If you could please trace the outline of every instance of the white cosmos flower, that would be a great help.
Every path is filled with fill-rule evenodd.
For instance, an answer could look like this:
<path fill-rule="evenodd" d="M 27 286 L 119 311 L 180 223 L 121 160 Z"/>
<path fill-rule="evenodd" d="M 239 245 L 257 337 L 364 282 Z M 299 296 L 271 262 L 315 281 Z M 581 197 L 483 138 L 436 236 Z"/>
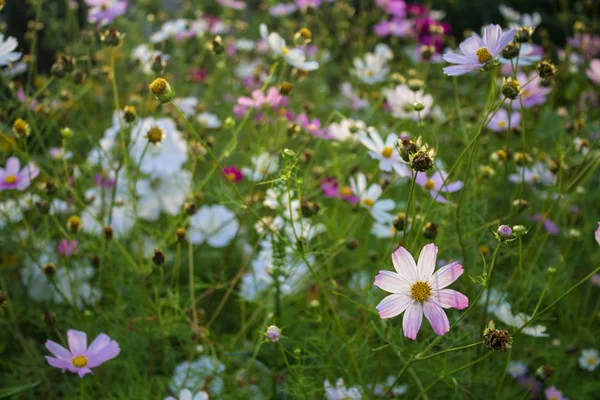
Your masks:
<path fill-rule="evenodd" d="M 146 220 L 156 221 L 159 217 L 162 210 L 172 216 L 178 215 L 185 202 L 187 194 L 191 185 L 192 175 L 190 171 L 183 170 L 170 177 L 161 177 L 155 180 L 143 179 L 137 182 L 136 190 L 139 197 L 137 209 L 139 217 Z"/>
<path fill-rule="evenodd" d="M 152 43 L 156 43 L 164 41 L 175 37 L 176 35 L 185 33 L 187 30 L 188 22 L 184 19 L 175 19 L 177 20 L 167 21 L 162 25 L 160 30 L 154 33 L 150 36 L 150 40 Z"/>
<path fill-rule="evenodd" d="M 331 123 L 327 129 L 327 133 L 334 139 L 340 141 L 348 141 L 355 142 L 358 140 L 359 134 L 363 133 L 364 134 L 366 130 L 366 125 L 363 121 L 359 120 L 354 120 L 346 118 L 342 120 L 338 123 Z"/>
<path fill-rule="evenodd" d="M 514 315 L 511 310 L 511 306 L 507 302 L 503 302 L 494 310 L 494 314 L 505 324 L 520 329 L 531 317 L 531 316 L 521 313 Z M 531 326 L 531 324 L 522 330 L 523 334 L 534 337 L 547 337 L 550 335 L 544 331 L 546 331 L 546 327 L 542 325 Z"/>
<path fill-rule="evenodd" d="M 199 103 L 198 99 L 193 96 L 182 98 L 176 98 L 172 100 L 176 107 L 183 113 L 186 118 L 190 118 L 196 114 L 196 109 Z"/>
<path fill-rule="evenodd" d="M 384 223 L 391 221 L 394 217 L 390 213 L 395 207 L 394 201 L 390 199 L 379 200 L 383 190 L 379 184 L 373 184 L 367 188 L 367 181 L 366 176 L 362 173 L 358 173 L 356 177 L 350 178 L 350 184 L 354 194 L 358 196 L 361 207 L 368 209 L 371 214 L 376 221 Z"/>
<path fill-rule="evenodd" d="M 234 212 L 224 206 L 219 204 L 214 205 L 204 206 L 194 215 L 190 219 L 190 241 L 194 244 L 200 244 L 207 242 L 211 247 L 220 248 L 227 246 L 238 233 L 239 223 Z"/>
<path fill-rule="evenodd" d="M 600 364 L 600 360 L 598 351 L 594 349 L 583 349 L 578 361 L 581 368 L 591 372 L 595 370 Z"/>
<path fill-rule="evenodd" d="M 433 97 L 429 94 L 425 95 L 423 90 L 413 91 L 406 85 L 399 85 L 392 89 L 387 88 L 382 91 L 392 111 L 392 116 L 396 118 L 418 120 L 419 114 L 414 108 L 414 103 L 421 103 L 424 108 L 420 112 L 421 118 L 426 118 L 430 113 L 433 103 Z"/>
<path fill-rule="evenodd" d="M 376 237 L 380 239 L 391 238 L 397 233 L 397 231 L 391 222 L 382 223 L 382 222 L 375 221 L 372 226 L 370 233 Z"/>
<path fill-rule="evenodd" d="M 22 221 L 22 214 L 21 209 L 18 204 L 16 200 L 10 199 L 0 203 L 0 228 L 1 228 L 8 224 L 9 225 Z"/>
<path fill-rule="evenodd" d="M 303 50 L 298 48 L 290 49 L 286 44 L 286 42 L 278 33 L 274 32 L 269 33 L 267 26 L 264 24 L 260 24 L 260 34 L 262 38 L 268 45 L 270 49 L 276 56 L 281 57 L 290 65 L 304 71 L 312 71 L 318 69 L 319 63 L 315 61 L 306 61 L 306 55 Z"/>
<path fill-rule="evenodd" d="M 410 171 L 404 162 L 403 164 L 401 157 L 396 149 L 398 138 L 397 134 L 391 133 L 387 136 L 385 142 L 384 142 L 379 133 L 375 128 L 369 128 L 366 134 L 364 133 L 359 135 L 359 140 L 369 151 L 370 157 L 379 161 L 379 168 L 385 172 L 390 172 L 393 170 L 402 177 L 411 176 Z"/>
<path fill-rule="evenodd" d="M 354 68 L 350 71 L 357 79 L 366 84 L 371 85 L 385 81 L 390 71 L 389 62 L 393 57 L 393 54 L 387 45 L 383 44 L 378 44 L 373 53 L 367 52 L 363 58 L 355 58 L 353 61 Z"/>
<path fill-rule="evenodd" d="M 220 127 L 221 126 L 221 122 L 217 115 L 211 113 L 205 112 L 198 114 L 197 119 L 201 126 L 208 129 L 215 129 Z"/>
<path fill-rule="evenodd" d="M 167 400 L 209 400 L 209 396 L 207 392 L 203 391 L 199 391 L 194 395 L 191 390 L 187 389 L 182 389 L 179 393 L 178 397 L 176 398 L 172 396 L 169 396 L 164 399 Z"/>
<path fill-rule="evenodd" d="M 237 50 L 244 51 L 251 51 L 255 49 L 256 45 L 254 41 L 244 38 L 239 38 L 235 43 L 235 47 Z"/>
<path fill-rule="evenodd" d="M 5 41 L 4 34 L 0 33 L 0 66 L 6 66 L 10 64 L 17 61 L 22 57 L 22 53 L 13 51 L 17 48 L 18 44 L 17 40 L 13 37 L 7 37 Z"/>
<path fill-rule="evenodd" d="M 175 368 L 170 386 L 171 391 L 177 391 L 185 388 L 195 390 L 206 386 L 211 395 L 219 399 L 224 387 L 224 382 L 221 376 L 226 369 L 225 365 L 215 358 L 210 356 L 201 356 L 193 362 L 186 361 L 180 364 Z"/>
<path fill-rule="evenodd" d="M 527 366 L 525 363 L 518 361 L 512 361 L 509 363 L 509 367 L 507 372 L 515 379 L 520 377 L 526 374 L 527 372 Z"/>
<path fill-rule="evenodd" d="M 139 63 L 142 71 L 146 74 L 153 74 L 152 67 L 152 62 L 156 56 L 162 56 L 163 61 L 168 61 L 171 57 L 158 50 L 153 50 L 149 45 L 145 44 L 140 44 L 134 48 L 131 54 L 131 58 Z"/>
<path fill-rule="evenodd" d="M 95 187 L 87 190 L 85 193 L 85 199 L 89 202 L 87 207 L 81 214 L 81 228 L 84 232 L 95 235 L 102 234 L 104 226 L 111 225 L 115 237 L 122 237 L 128 234 L 135 223 L 135 216 L 132 205 L 129 200 L 129 194 L 125 177 L 121 176 L 117 181 L 117 187 L 115 191 L 115 201 L 112 210 L 112 219 L 109 224 L 109 218 L 108 211 L 112 202 L 112 189 L 108 188 Z M 98 220 L 102 215 L 104 210 L 104 219 L 100 223 Z"/>
<path fill-rule="evenodd" d="M 261 181 L 271 174 L 275 173 L 279 168 L 279 163 L 277 155 L 272 155 L 266 152 L 264 152 L 257 156 L 252 156 L 251 160 L 253 165 L 251 169 L 246 167 L 242 168 L 242 172 L 247 179 L 251 181 Z"/>
<path fill-rule="evenodd" d="M 187 144 L 178 130 L 175 121 L 169 118 L 162 118 L 156 119 L 149 117 L 138 121 L 131 131 L 131 140 L 130 153 L 133 163 L 140 166 L 141 171 L 155 178 L 166 176 L 169 177 L 180 171 L 183 164 L 187 161 L 188 153 Z M 163 141 L 156 144 L 149 144 L 146 135 L 150 129 L 155 127 L 161 129 L 164 135 Z"/>
<path fill-rule="evenodd" d="M 345 386 L 343 378 L 340 378 L 336 381 L 335 386 L 332 386 L 328 379 L 324 381 L 325 396 L 327 400 L 362 400 L 364 397 L 360 388 L 358 387 L 350 387 L 348 388 Z"/>

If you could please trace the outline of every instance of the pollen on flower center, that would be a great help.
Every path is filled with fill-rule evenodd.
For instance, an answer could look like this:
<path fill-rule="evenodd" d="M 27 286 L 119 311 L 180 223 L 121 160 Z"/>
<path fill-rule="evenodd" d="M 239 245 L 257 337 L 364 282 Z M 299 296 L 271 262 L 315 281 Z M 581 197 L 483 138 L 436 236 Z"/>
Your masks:
<path fill-rule="evenodd" d="M 427 282 L 418 281 L 411 286 L 411 295 L 415 301 L 423 302 L 426 301 L 430 296 L 432 288 Z"/>
<path fill-rule="evenodd" d="M 487 47 L 481 47 L 483 48 L 479 48 L 476 52 L 478 60 L 479 63 L 484 64 L 493 59 L 493 57 L 490 53 Z"/>
<path fill-rule="evenodd" d="M 498 127 L 500 128 L 504 128 L 506 126 L 506 122 L 504 121 L 499 121 L 498 123 Z"/>
<path fill-rule="evenodd" d="M 385 146 L 382 151 L 381 153 L 383 157 L 387 158 L 391 158 L 393 153 L 393 149 L 391 147 L 387 146 Z"/>
<path fill-rule="evenodd" d="M 282 54 L 285 55 L 289 52 L 289 48 L 285 46 L 282 49 Z"/>
<path fill-rule="evenodd" d="M 228 179 L 232 181 L 236 180 L 236 176 L 235 173 L 231 172 L 227 173 L 227 175 Z"/>
<path fill-rule="evenodd" d="M 88 362 L 88 360 L 86 356 L 80 355 L 81 356 L 77 356 L 72 359 L 72 362 L 75 367 L 80 368 L 87 366 Z"/>
<path fill-rule="evenodd" d="M 371 70 L 367 70 L 367 76 L 369 77 L 373 77 L 374 75 L 374 71 Z"/>
<path fill-rule="evenodd" d="M 595 364 L 596 362 L 595 358 L 591 357 L 587 359 L 587 364 L 591 366 Z"/>
<path fill-rule="evenodd" d="M 102 4 L 100 7 L 102 11 L 106 11 L 108 8 L 109 7 L 105 4 Z"/>
<path fill-rule="evenodd" d="M 312 123 L 310 123 L 310 125 L 309 123 L 307 127 L 308 129 L 309 130 L 316 130 L 318 129 L 316 125 Z"/>
<path fill-rule="evenodd" d="M 373 206 L 374 202 L 373 200 L 369 198 L 365 198 L 363 201 L 363 203 L 364 205 L 369 207 Z"/>
<path fill-rule="evenodd" d="M 12 184 L 16 183 L 17 179 L 15 175 L 7 175 L 4 180 L 4 183 L 7 184 Z"/>
<path fill-rule="evenodd" d="M 430 179 L 428 179 L 425 184 L 424 186 L 427 190 L 431 190 L 435 188 L 435 182 Z"/>
<path fill-rule="evenodd" d="M 345 196 L 349 196 L 352 195 L 352 189 L 350 187 L 346 186 L 341 189 L 341 194 Z"/>

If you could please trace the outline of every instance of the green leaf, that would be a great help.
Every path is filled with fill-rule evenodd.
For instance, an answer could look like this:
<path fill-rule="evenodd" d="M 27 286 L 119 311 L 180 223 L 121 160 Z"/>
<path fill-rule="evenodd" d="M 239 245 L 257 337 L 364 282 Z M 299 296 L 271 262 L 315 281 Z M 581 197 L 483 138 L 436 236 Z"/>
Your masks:
<path fill-rule="evenodd" d="M 7 398 L 10 396 L 23 392 L 32 388 L 40 384 L 40 382 L 35 382 L 29 384 L 18 386 L 1 389 L 0 390 L 0 399 Z"/>

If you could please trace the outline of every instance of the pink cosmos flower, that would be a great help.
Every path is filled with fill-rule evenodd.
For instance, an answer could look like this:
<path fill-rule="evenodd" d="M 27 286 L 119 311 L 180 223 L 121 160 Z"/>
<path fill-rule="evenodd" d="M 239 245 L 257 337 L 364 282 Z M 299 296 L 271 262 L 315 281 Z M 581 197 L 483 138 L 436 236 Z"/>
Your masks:
<path fill-rule="evenodd" d="M 552 386 L 547 388 L 544 392 L 544 393 L 546 400 L 568 400 L 568 398 L 564 396 L 562 392 L 558 390 L 555 386 Z"/>
<path fill-rule="evenodd" d="M 225 175 L 231 182 L 236 183 L 242 180 L 243 178 L 243 173 L 237 166 L 233 165 L 228 167 L 223 167 L 223 172 Z"/>
<path fill-rule="evenodd" d="M 199 83 L 204 81 L 207 77 L 207 73 L 205 69 L 192 67 L 188 72 L 187 79 L 192 82 Z"/>
<path fill-rule="evenodd" d="M 600 222 L 598 222 L 598 228 L 595 232 L 595 238 L 598 244 L 600 245 Z"/>
<path fill-rule="evenodd" d="M 99 366 L 103 363 L 116 357 L 121 352 L 118 343 L 105 334 L 98 335 L 88 348 L 87 343 L 87 334 L 83 332 L 71 329 L 67 331 L 67 337 L 69 346 L 69 350 L 50 340 L 46 340 L 46 347 L 55 357 L 46 356 L 48 363 L 53 367 L 62 369 L 63 373 L 67 370 L 73 373 L 77 373 L 82 379 L 86 374 L 92 373 L 91 369 Z"/>
<path fill-rule="evenodd" d="M 323 0 L 296 0 L 296 4 L 299 9 L 304 10 L 305 10 L 310 7 L 311 8 L 318 8 L 321 4 Z"/>
<path fill-rule="evenodd" d="M 416 179 L 416 183 L 429 191 L 431 197 L 435 198 L 438 203 L 450 203 L 450 201 L 437 193 L 453 193 L 463 188 L 463 181 L 458 181 L 451 183 L 446 182 L 446 185 L 442 186 L 448 175 L 444 170 L 439 172 L 435 172 L 432 176 L 428 178 L 426 173 L 422 172 L 417 173 Z"/>
<path fill-rule="evenodd" d="M 257 108 L 262 106 L 267 105 L 272 108 L 276 108 L 287 104 L 287 98 L 281 95 L 277 89 L 272 86 L 265 94 L 260 90 L 255 90 L 251 93 L 252 98 L 243 96 L 238 98 L 238 104 L 243 107 L 248 108 Z"/>
<path fill-rule="evenodd" d="M 86 4 L 91 7 L 88 13 L 88 21 L 91 23 L 97 23 L 103 26 L 112 23 L 115 18 L 124 14 L 128 5 L 128 0 L 85 0 Z"/>
<path fill-rule="evenodd" d="M 540 105 L 545 103 L 547 99 L 547 95 L 551 92 L 552 88 L 542 86 L 542 81 L 534 70 L 528 76 L 524 73 L 520 72 L 517 75 L 517 80 L 522 83 L 529 82 L 526 86 L 523 86 L 520 96 L 522 100 L 513 101 L 513 108 L 520 108 L 522 101 L 523 108 L 527 109 L 536 105 Z"/>
<path fill-rule="evenodd" d="M 224 7 L 236 10 L 244 10 L 246 7 L 246 3 L 241 1 L 233 0 L 218 0 L 218 3 Z"/>
<path fill-rule="evenodd" d="M 79 253 L 78 242 L 77 240 L 68 240 L 63 238 L 63 240 L 62 238 L 57 246 L 57 253 L 62 256 L 65 257 L 70 257 L 71 255 Z"/>
<path fill-rule="evenodd" d="M 401 17 L 405 16 L 406 12 L 406 3 L 402 0 L 377 0 L 376 2 L 378 6 L 382 8 L 386 12 L 395 16 Z"/>
<path fill-rule="evenodd" d="M 499 108 L 489 121 L 486 127 L 496 132 L 503 132 L 508 130 L 509 126 L 509 115 L 507 110 L 503 108 Z M 511 129 L 519 125 L 521 120 L 520 112 L 513 110 L 510 117 L 510 125 Z M 513 107 L 520 107 L 519 102 L 515 100 Z"/>
<path fill-rule="evenodd" d="M 539 223 L 543 223 L 543 224 L 545 231 L 553 235 L 556 235 L 560 233 L 560 228 L 551 220 L 546 216 L 540 213 L 538 213 L 528 218 L 529 220 L 534 221 Z"/>
<path fill-rule="evenodd" d="M 586 74 L 589 79 L 594 83 L 598 85 L 600 85 L 600 59 L 595 59 L 591 60 L 589 69 L 586 70 Z"/>
<path fill-rule="evenodd" d="M 406 337 L 415 340 L 423 319 L 423 314 L 428 319 L 435 333 L 441 336 L 449 331 L 450 325 L 443 308 L 455 308 L 460 310 L 466 308 L 469 303 L 468 298 L 460 292 L 445 288 L 461 276 L 464 271 L 462 266 L 456 262 L 446 265 L 434 273 L 438 248 L 435 244 L 428 244 L 422 249 L 416 264 L 411 254 L 404 247 L 399 247 L 392 255 L 392 260 L 396 272 L 382 271 L 375 277 L 374 285 L 392 294 L 383 299 L 376 307 L 381 318 L 385 319 L 394 317 L 404 312 L 403 323 L 403 332 Z"/>
<path fill-rule="evenodd" d="M 384 20 L 374 26 L 374 31 L 377 36 L 382 37 L 390 36 L 399 37 L 407 37 L 412 34 L 413 28 L 413 23 L 409 20 L 395 17 L 390 20 Z"/>
<path fill-rule="evenodd" d="M 9 157 L 4 168 L 0 168 L 0 190 L 17 190 L 22 191 L 28 187 L 33 179 L 35 179 L 39 174 L 40 170 L 31 162 L 22 169 L 20 169 L 20 162 L 18 158 L 14 157 Z"/>
<path fill-rule="evenodd" d="M 337 198 L 345 200 L 355 205 L 358 201 L 358 197 L 354 195 L 352 190 L 350 186 L 340 187 L 336 179 L 332 177 L 326 177 L 321 184 L 321 188 L 325 197 L 332 198 Z"/>
<path fill-rule="evenodd" d="M 328 129 L 324 128 L 322 130 L 320 120 L 316 118 L 309 120 L 308 116 L 304 113 L 297 117 L 298 124 L 302 126 L 306 131 L 316 137 L 324 139 L 330 139 L 332 138 L 327 134 L 327 130 Z"/>
<path fill-rule="evenodd" d="M 295 4 L 289 3 L 279 3 L 274 5 L 269 8 L 269 14 L 274 17 L 282 17 L 287 16 L 293 13 L 297 10 L 297 6 Z"/>

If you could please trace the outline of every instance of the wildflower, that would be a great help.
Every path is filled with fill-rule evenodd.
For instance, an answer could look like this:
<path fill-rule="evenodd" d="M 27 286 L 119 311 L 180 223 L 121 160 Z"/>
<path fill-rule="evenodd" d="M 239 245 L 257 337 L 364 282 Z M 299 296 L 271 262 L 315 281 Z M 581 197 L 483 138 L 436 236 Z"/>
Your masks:
<path fill-rule="evenodd" d="M 147 44 L 140 44 L 133 49 L 131 53 L 131 59 L 137 63 L 138 63 L 143 73 L 150 75 L 153 74 L 161 74 L 162 70 L 157 72 L 156 68 L 164 69 L 166 63 L 170 58 L 170 56 L 158 50 L 154 50 Z"/>
<path fill-rule="evenodd" d="M 432 168 L 434 161 L 435 154 L 435 150 L 431 148 L 428 149 L 427 146 L 422 146 L 418 151 L 413 154 L 409 156 L 409 164 L 411 168 L 415 171 L 420 172 L 425 172 Z"/>
<path fill-rule="evenodd" d="M 537 393 L 541 391 L 543 387 L 542 383 L 536 380 L 535 377 L 525 375 L 518 378 L 517 377 L 517 382 L 522 386 L 524 390 L 531 394 L 533 394 Z"/>
<path fill-rule="evenodd" d="M 529 217 L 529 220 L 534 221 L 540 223 L 542 223 L 545 230 L 549 233 L 553 235 L 556 235 L 560 233 L 560 228 L 550 219 L 545 215 L 540 213 L 539 213 Z"/>
<path fill-rule="evenodd" d="M 556 67 L 550 62 L 548 61 L 541 61 L 537 66 L 536 70 L 540 78 L 545 79 L 549 79 L 553 77 L 557 71 Z"/>
<path fill-rule="evenodd" d="M 219 204 L 215 204 L 210 206 L 204 206 L 198 210 L 198 212 L 190 218 L 189 241 L 194 244 L 200 244 L 207 242 L 211 247 L 220 248 L 225 247 L 238 234 L 239 224 L 235 214 L 225 206 Z"/>
<path fill-rule="evenodd" d="M 568 400 L 563 394 L 563 393 L 554 386 L 550 386 L 544 391 L 545 399 L 548 400 Z"/>
<path fill-rule="evenodd" d="M 508 6 L 502 4 L 498 6 L 498 7 L 501 14 L 510 22 L 511 27 L 522 26 L 529 26 L 535 29 L 541 22 L 541 16 L 537 11 L 532 14 L 522 14 Z"/>
<path fill-rule="evenodd" d="M 150 92 L 163 104 L 170 102 L 174 96 L 174 92 L 169 84 L 165 79 L 161 78 L 156 78 L 149 86 Z"/>
<path fill-rule="evenodd" d="M 540 185 L 549 186 L 555 184 L 556 178 L 548 168 L 541 162 L 538 162 L 530 167 L 521 167 L 516 174 L 509 174 L 509 180 L 514 183 L 519 183 L 523 180 L 531 185 Z"/>
<path fill-rule="evenodd" d="M 279 3 L 274 5 L 269 8 L 269 14 L 272 16 L 276 17 L 280 17 L 287 16 L 293 13 L 297 10 L 297 6 L 295 4 L 289 3 Z"/>
<path fill-rule="evenodd" d="M 69 350 L 50 340 L 46 340 L 46 347 L 55 357 L 46 356 L 48 363 L 55 368 L 61 368 L 63 373 L 67 370 L 73 373 L 77 373 L 82 379 L 87 373 L 92 373 L 91 369 L 99 366 L 103 363 L 114 358 L 119 355 L 120 351 L 118 343 L 105 334 L 98 335 L 88 348 L 87 343 L 87 337 L 86 333 L 72 329 L 67 331 L 67 337 L 69 346 Z"/>
<path fill-rule="evenodd" d="M 124 120 L 129 123 L 130 123 L 134 122 L 137 117 L 137 112 L 135 107 L 133 106 L 125 106 L 123 109 Z"/>
<path fill-rule="evenodd" d="M 211 113 L 205 112 L 198 114 L 196 118 L 202 127 L 209 129 L 215 129 L 221 127 L 222 124 L 220 120 L 217 115 Z"/>
<path fill-rule="evenodd" d="M 321 129 L 321 125 L 318 118 L 314 118 L 309 120 L 308 116 L 304 113 L 297 117 L 297 123 L 303 127 L 307 132 L 316 137 L 326 139 L 330 139 L 326 128 Z"/>
<path fill-rule="evenodd" d="M 380 37 L 392 36 L 397 37 L 406 37 L 411 34 L 413 29 L 413 25 L 412 21 L 402 18 L 397 17 L 393 17 L 388 20 L 383 20 L 375 25 L 373 29 L 376 35 Z"/>
<path fill-rule="evenodd" d="M 533 28 L 529 26 L 521 26 L 516 28 L 515 38 L 515 42 L 520 43 L 525 43 L 530 41 L 531 37 L 532 33 L 533 35 L 534 28 Z"/>
<path fill-rule="evenodd" d="M 38 176 L 40 171 L 33 162 L 31 162 L 21 169 L 19 159 L 15 157 L 9 157 L 6 162 L 5 168 L 0 168 L 0 191 L 5 190 L 15 190 L 22 191 L 29 187 L 32 180 Z"/>
<path fill-rule="evenodd" d="M 128 5 L 128 0 L 85 0 L 85 3 L 91 8 L 88 12 L 88 21 L 93 24 L 97 24 L 101 26 L 107 25 L 113 22 L 115 18 L 124 14 Z"/>
<path fill-rule="evenodd" d="M 20 118 L 19 118 L 14 121 L 12 128 L 12 131 L 17 138 L 25 138 L 29 136 L 31 131 L 29 124 L 27 122 Z"/>
<path fill-rule="evenodd" d="M 515 315 L 512 312 L 510 304 L 503 300 L 499 300 L 496 305 L 490 306 L 490 310 L 497 316 L 500 321 L 507 325 L 520 329 L 524 326 L 527 321 L 531 319 L 531 316 L 521 313 Z M 550 336 L 546 332 L 546 327 L 542 325 L 531 326 L 531 325 L 521 329 L 523 334 L 534 337 L 545 337 Z"/>
<path fill-rule="evenodd" d="M 333 139 L 340 141 L 348 141 L 353 142 L 357 141 L 361 134 L 365 134 L 367 128 L 365 123 L 360 120 L 344 119 L 337 123 L 331 123 L 327 128 L 328 135 Z"/>
<path fill-rule="evenodd" d="M 252 181 L 256 182 L 261 181 L 266 177 L 276 172 L 279 168 L 279 162 L 277 156 L 275 156 L 265 152 L 260 154 L 256 156 L 252 156 L 251 160 L 253 165 L 253 169 L 245 167 L 241 170 L 247 178 Z"/>
<path fill-rule="evenodd" d="M 469 302 L 468 298 L 462 294 L 446 287 L 455 281 L 464 271 L 461 265 L 454 262 L 443 267 L 434 273 L 438 248 L 433 244 L 428 244 L 422 249 L 416 264 L 410 253 L 404 247 L 399 247 L 392 255 L 392 259 L 396 272 L 382 271 L 376 276 L 374 284 L 385 291 L 392 293 L 380 302 L 377 307 L 381 318 L 391 318 L 405 312 L 403 320 L 403 332 L 406 337 L 415 340 L 422 322 L 423 314 L 429 321 L 436 335 L 443 335 L 449 331 L 450 325 L 443 308 L 465 309 Z"/>
<path fill-rule="evenodd" d="M 501 132 L 509 130 L 509 115 L 507 110 L 503 108 L 499 108 L 489 121 L 486 127 L 496 132 Z M 510 116 L 510 126 L 512 130 L 514 127 L 519 126 L 521 119 L 520 113 L 513 110 Z"/>
<path fill-rule="evenodd" d="M 450 76 L 455 76 L 464 74 L 478 69 L 482 69 L 486 64 L 500 56 L 502 51 L 513 39 L 515 35 L 515 28 L 503 32 L 501 26 L 492 24 L 483 28 L 483 33 L 482 37 L 474 33 L 473 35 L 460 44 L 460 49 L 462 54 L 450 53 L 443 54 L 444 61 L 458 65 L 444 68 L 444 73 Z"/>
<path fill-rule="evenodd" d="M 276 56 L 281 57 L 290 65 L 303 71 L 312 71 L 319 68 L 319 63 L 315 61 L 306 61 L 306 55 L 304 51 L 298 48 L 290 49 L 286 44 L 285 40 L 277 33 L 273 32 L 269 33 L 267 26 L 264 24 L 260 24 L 260 33 L 263 40 L 268 44 L 270 49 Z"/>
<path fill-rule="evenodd" d="M 525 363 L 517 361 L 511 361 L 509 364 L 508 370 L 507 372 L 515 379 L 525 375 L 527 372 L 527 366 Z"/>
<path fill-rule="evenodd" d="M 354 76 L 362 82 L 368 85 L 371 85 L 383 82 L 389 73 L 390 69 L 388 62 L 393 59 L 393 54 L 388 46 L 384 44 L 377 44 L 373 53 L 367 52 L 363 59 L 357 57 L 353 61 L 354 68 L 350 71 Z"/>
<path fill-rule="evenodd" d="M 595 232 L 595 238 L 596 242 L 600 245 L 600 222 L 598 222 L 598 227 L 596 231 Z"/>
<path fill-rule="evenodd" d="M 156 43 L 165 41 L 169 39 L 176 38 L 184 37 L 188 30 L 188 22 L 183 19 L 175 19 L 177 20 L 167 21 L 161 26 L 160 30 L 154 33 L 150 37 L 150 43 Z"/>
<path fill-rule="evenodd" d="M 169 396 L 164 399 L 167 400 L 209 400 L 209 394 L 205 391 L 203 390 L 199 391 L 194 395 L 191 390 L 187 389 L 182 389 L 177 397 Z"/>
<path fill-rule="evenodd" d="M 350 178 L 350 183 L 352 190 L 358 197 L 360 206 L 369 210 L 374 219 L 380 222 L 388 222 L 392 220 L 393 216 L 390 212 L 395 208 L 395 204 L 393 200 L 389 199 L 379 200 L 383 190 L 379 184 L 372 184 L 367 189 L 367 183 L 366 176 L 360 172 L 356 177 Z"/>
<path fill-rule="evenodd" d="M 321 184 L 321 188 L 325 197 L 332 198 L 337 198 L 348 201 L 352 204 L 358 203 L 358 198 L 354 195 L 351 187 L 347 186 L 340 187 L 336 179 L 331 177 L 328 177 L 323 180 Z"/>
<path fill-rule="evenodd" d="M 242 180 L 244 175 L 243 174 L 241 170 L 236 167 L 238 166 L 233 165 L 228 167 L 223 167 L 223 172 L 227 178 L 228 179 L 232 182 L 236 183 Z"/>
<path fill-rule="evenodd" d="M 542 85 L 542 80 L 537 76 L 535 72 L 533 72 L 528 75 L 521 73 L 516 74 L 519 81 L 528 81 L 527 85 L 523 87 L 520 93 L 521 100 L 513 102 L 513 108 L 520 108 L 522 103 L 523 108 L 527 109 L 536 105 L 540 105 L 545 103 L 547 99 L 547 95 L 551 92 L 551 88 Z M 517 125 L 513 124 L 511 125 L 515 126 Z"/>
<path fill-rule="evenodd" d="M 590 61 L 590 65 L 586 72 L 587 77 L 596 85 L 600 85 L 600 59 L 594 59 Z"/>
<path fill-rule="evenodd" d="M 595 370 L 600 364 L 600 359 L 598 351 L 594 349 L 583 349 L 578 361 L 581 368 L 591 372 Z"/>
<path fill-rule="evenodd" d="M 504 78 L 503 84 L 501 88 L 502 94 L 507 98 L 511 100 L 515 100 L 521 93 L 521 86 L 518 80 L 515 80 L 509 77 L 510 78 Z"/>
<path fill-rule="evenodd" d="M 267 328 L 265 335 L 270 342 L 274 343 L 279 341 L 281 336 L 281 329 L 274 325 L 272 325 Z"/>
<path fill-rule="evenodd" d="M 196 361 L 186 361 L 180 364 L 175 368 L 171 382 L 169 387 L 171 391 L 175 392 L 184 389 L 196 390 L 199 388 L 204 388 L 213 396 L 219 399 L 224 387 L 224 382 L 221 376 L 226 369 L 225 365 L 215 358 L 210 356 L 200 356 Z"/>
<path fill-rule="evenodd" d="M 434 172 L 434 174 L 428 178 L 426 172 L 418 172 L 415 179 L 416 183 L 429 191 L 430 195 L 440 203 L 450 203 L 447 199 L 440 195 L 440 193 L 452 193 L 462 189 L 463 185 L 463 181 L 458 181 L 450 183 L 448 182 L 444 183 L 447 179 L 448 174 L 444 171 Z"/>
<path fill-rule="evenodd" d="M 17 48 L 18 44 L 17 40 L 13 37 L 7 37 L 6 40 L 4 34 L 0 33 L 0 66 L 6 66 L 14 62 L 18 61 L 21 57 L 22 53 L 13 51 Z"/>
<path fill-rule="evenodd" d="M 336 382 L 334 387 L 330 383 L 328 379 L 324 381 L 325 396 L 327 400 L 359 400 L 363 399 L 363 395 L 361 389 L 358 387 L 352 387 L 346 388 L 343 378 L 339 378 Z"/>
<path fill-rule="evenodd" d="M 425 118 L 430 114 L 433 103 L 433 97 L 429 94 L 425 95 L 422 89 L 416 90 L 417 91 L 411 89 L 406 85 L 399 85 L 392 89 L 385 89 L 382 91 L 390 108 L 393 117 L 401 119 L 409 119 L 418 120 L 419 118 Z M 418 104 L 420 106 L 414 106 Z"/>
<path fill-rule="evenodd" d="M 393 386 L 397 378 L 393 376 L 388 376 L 385 381 L 385 383 L 379 384 L 374 385 L 373 390 L 373 394 L 377 396 L 384 396 L 391 391 L 391 395 L 398 397 L 403 395 L 407 393 L 408 389 L 408 384 L 397 385 Z"/>
<path fill-rule="evenodd" d="M 244 10 L 246 7 L 246 3 L 242 1 L 236 0 L 218 0 L 218 3 L 223 6 L 234 10 Z"/>
<path fill-rule="evenodd" d="M 153 179 L 141 179 L 137 181 L 136 192 L 139 197 L 138 204 L 138 216 L 143 219 L 152 221 L 156 221 L 159 217 L 161 212 L 163 211 L 172 216 L 179 214 L 180 210 L 184 203 L 191 184 L 192 176 L 191 172 L 183 170 L 171 177 L 166 176 Z"/>
<path fill-rule="evenodd" d="M 121 34 L 116 28 L 111 26 L 103 32 L 100 36 L 101 41 L 105 46 L 110 47 L 116 47 L 120 45 L 121 41 Z"/>
<path fill-rule="evenodd" d="M 507 349 L 512 347 L 512 338 L 507 330 L 500 330 L 496 329 L 493 321 L 490 321 L 488 325 L 485 329 L 483 335 L 486 346 L 491 350 L 499 350 L 506 351 Z"/>
<path fill-rule="evenodd" d="M 501 225 L 497 230 L 496 232 L 497 236 L 500 240 L 504 240 L 509 239 L 513 236 L 513 231 L 509 226 L 505 225 Z"/>
<path fill-rule="evenodd" d="M 439 226 L 439 224 L 432 222 L 427 222 L 423 228 L 423 235 L 425 238 L 433 240 L 437 237 Z"/>
<path fill-rule="evenodd" d="M 65 257 L 70 257 L 71 255 L 79 253 L 78 242 L 77 240 L 69 240 L 62 238 L 57 247 L 57 253 L 62 256 Z"/>
<path fill-rule="evenodd" d="M 384 142 L 378 132 L 375 128 L 368 128 L 366 133 L 359 134 L 359 140 L 369 151 L 369 156 L 374 159 L 379 160 L 379 168 L 385 172 L 390 172 L 393 170 L 401 176 L 411 176 L 405 164 L 401 161 L 399 153 L 396 151 L 395 147 L 399 137 L 394 133 L 389 134 Z"/>

